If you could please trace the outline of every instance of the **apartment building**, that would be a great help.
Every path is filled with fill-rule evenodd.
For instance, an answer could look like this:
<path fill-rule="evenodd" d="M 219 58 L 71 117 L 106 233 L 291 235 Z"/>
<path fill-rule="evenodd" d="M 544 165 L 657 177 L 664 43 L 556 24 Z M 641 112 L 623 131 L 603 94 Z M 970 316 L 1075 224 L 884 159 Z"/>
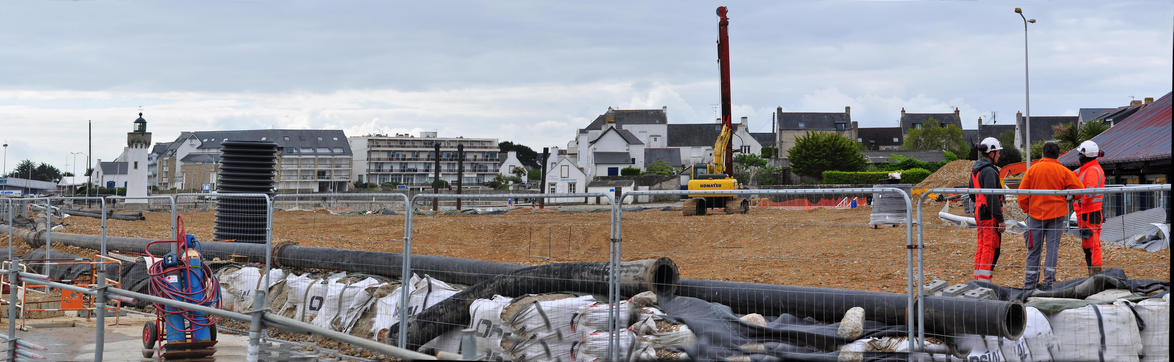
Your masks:
<path fill-rule="evenodd" d="M 397 134 L 392 136 L 379 134 L 353 137 L 349 139 L 354 159 L 352 172 L 358 181 L 379 184 L 391 182 L 407 185 L 426 185 L 432 182 L 434 175 L 434 148 L 438 143 L 441 147 L 440 158 L 440 178 L 450 183 L 456 182 L 458 176 L 457 153 L 459 145 L 463 145 L 465 154 L 464 165 L 464 174 L 460 176 L 464 184 L 481 184 L 491 181 L 498 173 L 502 162 L 497 139 L 489 138 L 438 137 L 437 132 L 421 132 L 418 137 L 407 134 Z"/>

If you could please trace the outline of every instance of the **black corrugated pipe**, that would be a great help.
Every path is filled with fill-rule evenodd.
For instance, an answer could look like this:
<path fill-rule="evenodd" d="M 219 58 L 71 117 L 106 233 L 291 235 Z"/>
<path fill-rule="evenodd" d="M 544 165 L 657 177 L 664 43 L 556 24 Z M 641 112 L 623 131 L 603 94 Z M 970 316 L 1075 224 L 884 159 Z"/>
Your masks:
<path fill-rule="evenodd" d="M 736 314 L 758 313 L 768 315 L 787 313 L 802 317 L 810 317 L 828 323 L 839 321 L 847 310 L 853 307 L 863 307 L 866 319 L 893 325 L 907 324 L 907 295 L 894 293 L 735 282 L 691 279 L 682 279 L 675 295 L 693 297 L 729 306 Z M 1022 303 L 1015 302 L 948 297 L 925 297 L 926 332 L 940 335 L 973 334 L 1002 336 L 1011 339 L 1017 339 L 1025 329 L 1026 313 Z"/>
<path fill-rule="evenodd" d="M 522 268 L 510 273 L 475 284 L 431 307 L 409 320 L 407 344 L 409 349 L 417 348 L 450 330 L 469 325 L 471 319 L 469 308 L 474 300 L 491 298 L 495 295 L 514 296 L 569 291 L 603 294 L 608 294 L 608 262 L 577 262 L 542 265 Z M 618 273 L 621 294 L 626 297 L 650 290 L 659 295 L 673 295 L 679 276 L 675 265 L 668 257 L 625 262 L 621 263 Z M 388 340 L 398 340 L 398 328 L 392 328 Z"/>
<path fill-rule="evenodd" d="M 767 316 L 785 313 L 830 322 L 838 321 L 849 308 L 859 306 L 865 309 L 867 320 L 899 325 L 906 323 L 906 296 L 902 294 L 835 289 L 692 279 L 680 279 L 674 295 L 694 297 L 729 306 L 736 313 L 759 313 Z M 998 335 L 1009 338 L 1018 338 L 1025 326 L 1025 311 L 1021 303 L 944 297 L 926 297 L 926 332 L 939 335 L 972 334 Z M 278 247 L 273 259 L 280 267 L 313 268 L 367 273 L 389 277 L 399 277 L 400 254 L 381 252 L 295 246 Z M 521 265 L 448 257 L 412 255 L 412 269 L 447 282 L 470 285 L 525 268 Z M 232 255 L 243 255 L 253 262 L 264 262 L 264 244 L 222 243 L 204 243 L 205 255 L 226 259 Z M 99 236 L 53 233 L 53 240 L 67 245 L 99 249 Z M 108 237 L 108 250 L 142 252 L 149 239 Z M 43 246 L 44 237 L 28 230 L 17 229 L 16 237 L 24 239 L 33 247 Z M 166 246 L 158 245 L 157 254 L 167 253 Z M 0 224 L 0 234 L 7 233 L 8 228 Z"/>

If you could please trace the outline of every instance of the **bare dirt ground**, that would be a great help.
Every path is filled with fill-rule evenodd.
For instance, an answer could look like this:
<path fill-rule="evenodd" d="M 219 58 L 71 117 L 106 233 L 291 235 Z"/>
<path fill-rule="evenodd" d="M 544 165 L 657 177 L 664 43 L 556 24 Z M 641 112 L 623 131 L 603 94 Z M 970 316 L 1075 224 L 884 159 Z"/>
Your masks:
<path fill-rule="evenodd" d="M 664 256 L 674 259 L 684 278 L 695 278 L 895 292 L 904 293 L 906 286 L 906 228 L 868 227 L 869 208 L 847 209 L 785 210 L 755 207 L 748 215 L 711 214 L 704 216 L 683 217 L 679 211 L 649 210 L 623 213 L 622 259 L 629 260 Z M 517 209 L 503 215 L 415 216 L 414 220 L 413 253 L 469 258 L 523 264 L 542 264 L 551 262 L 608 260 L 609 214 L 602 212 L 563 212 L 551 210 Z M 290 242 L 307 246 L 402 252 L 404 215 L 333 215 L 325 211 L 278 211 L 275 216 L 275 243 Z M 945 224 L 935 217 L 942 204 L 930 202 L 925 207 L 926 280 L 941 279 L 956 283 L 971 280 L 975 247 L 975 230 Z M 1170 271 L 1169 250 L 1152 253 L 1133 248 L 1105 246 L 1104 265 L 1123 269 L 1130 278 L 1167 280 Z M 1026 250 L 1022 236 L 1006 233 L 994 281 L 999 285 L 1022 286 Z M 147 213 L 145 221 L 110 221 L 108 235 L 166 239 L 170 228 L 167 213 Z M 1079 239 L 1066 235 L 1061 243 L 1058 280 L 1087 276 Z M 188 231 L 202 240 L 212 240 L 214 211 L 182 213 Z M 98 235 L 98 219 L 70 217 L 61 232 Z M 76 247 L 62 250 L 73 253 L 93 253 Z"/>

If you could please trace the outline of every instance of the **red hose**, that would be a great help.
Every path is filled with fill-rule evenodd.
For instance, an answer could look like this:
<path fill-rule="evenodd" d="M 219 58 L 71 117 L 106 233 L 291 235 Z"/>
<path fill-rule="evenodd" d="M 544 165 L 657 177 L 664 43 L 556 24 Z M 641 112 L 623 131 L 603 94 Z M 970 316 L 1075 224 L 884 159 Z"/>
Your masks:
<path fill-rule="evenodd" d="M 175 240 L 159 240 L 148 243 L 146 247 L 146 255 L 154 258 L 158 258 L 150 252 L 152 245 L 159 243 L 175 243 L 178 262 L 176 266 L 164 268 L 162 262 L 156 262 L 148 266 L 147 270 L 148 280 L 148 291 L 150 295 L 198 305 L 220 308 L 221 304 L 219 283 L 208 264 L 203 262 L 197 267 L 192 267 L 188 255 L 188 246 L 186 240 L 186 230 L 181 217 L 177 215 L 177 232 Z M 170 314 L 181 314 L 193 327 L 189 329 L 171 325 L 165 318 L 161 318 L 169 328 L 187 333 L 192 332 L 199 326 L 206 327 L 213 325 L 218 321 L 218 317 L 206 314 L 197 316 L 184 309 L 166 307 L 158 303 L 152 303 L 160 317 Z M 176 274 L 188 276 L 197 269 L 202 272 L 203 297 L 199 299 L 194 297 L 195 293 L 190 282 L 185 290 L 175 288 L 166 279 L 168 274 Z"/>

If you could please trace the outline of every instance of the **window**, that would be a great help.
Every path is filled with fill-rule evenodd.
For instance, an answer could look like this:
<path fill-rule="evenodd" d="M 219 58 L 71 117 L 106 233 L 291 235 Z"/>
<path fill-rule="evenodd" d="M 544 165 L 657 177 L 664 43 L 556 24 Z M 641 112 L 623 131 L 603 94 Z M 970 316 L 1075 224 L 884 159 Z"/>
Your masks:
<path fill-rule="evenodd" d="M 750 146 L 746 145 L 742 145 L 740 149 L 741 153 L 747 154 L 751 152 L 751 150 Z"/>
<path fill-rule="evenodd" d="M 261 140 L 262 141 L 266 141 L 267 139 L 267 137 L 261 137 L 260 141 Z"/>
<path fill-rule="evenodd" d="M 338 141 L 338 137 L 333 137 L 333 141 Z"/>
<path fill-rule="evenodd" d="M 568 185 L 568 193 L 573 193 L 577 192 L 577 186 L 575 182 L 569 182 Z"/>
<path fill-rule="evenodd" d="M 549 186 L 549 193 L 557 193 L 557 182 L 551 182 Z"/>
<path fill-rule="evenodd" d="M 913 129 L 921 129 L 921 123 L 913 123 L 912 126 Z"/>
<path fill-rule="evenodd" d="M 893 143 L 899 143 L 899 141 L 898 137 L 894 137 L 893 139 Z"/>
<path fill-rule="evenodd" d="M 567 165 L 562 165 L 560 169 L 560 177 L 563 178 L 568 178 L 569 176 L 569 166 Z"/>
<path fill-rule="evenodd" d="M 858 142 L 862 142 L 863 141 L 861 137 L 860 139 L 859 136 L 857 140 Z"/>
<path fill-rule="evenodd" d="M 323 138 L 321 137 L 317 137 L 318 142 L 319 141 L 323 141 Z"/>
<path fill-rule="evenodd" d="M 837 131 L 844 131 L 846 128 L 846 124 L 844 123 L 836 123 L 835 126 Z"/>
<path fill-rule="evenodd" d="M 798 124 L 798 128 L 805 128 L 805 123 L 803 122 L 799 122 Z"/>
<path fill-rule="evenodd" d="M 288 136 L 284 136 L 283 139 L 285 142 L 289 142 L 290 141 L 290 137 Z"/>
<path fill-rule="evenodd" d="M 133 163 L 133 169 L 137 170 L 138 168 L 138 163 L 139 162 L 135 161 Z"/>

